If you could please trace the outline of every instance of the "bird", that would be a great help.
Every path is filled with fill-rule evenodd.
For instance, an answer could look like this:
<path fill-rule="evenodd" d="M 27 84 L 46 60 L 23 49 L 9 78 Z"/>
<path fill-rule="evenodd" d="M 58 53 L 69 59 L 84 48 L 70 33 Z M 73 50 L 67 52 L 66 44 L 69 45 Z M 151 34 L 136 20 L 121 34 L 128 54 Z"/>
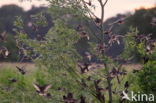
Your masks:
<path fill-rule="evenodd" d="M 21 67 L 16 66 L 16 67 L 21 74 L 23 75 L 27 74 L 26 73 L 24 66 L 22 67 Z"/>
<path fill-rule="evenodd" d="M 88 2 L 84 2 L 90 6 L 92 5 L 92 2 L 89 0 Z"/>
<path fill-rule="evenodd" d="M 96 50 L 98 51 L 96 52 L 102 53 L 106 52 L 108 49 L 108 45 L 107 45 L 103 43 L 99 43 L 101 44 L 97 44 Z"/>
<path fill-rule="evenodd" d="M 122 37 L 124 36 L 113 34 L 110 36 L 110 41 L 109 39 L 108 44 L 112 46 L 113 43 L 117 42 L 118 45 L 120 45 L 120 39 L 119 41 L 120 37 Z"/>
<path fill-rule="evenodd" d="M 41 86 L 37 84 L 33 84 L 34 88 L 35 88 L 37 93 L 41 96 L 50 96 L 50 93 L 46 93 L 48 92 L 48 89 L 50 89 L 52 85 L 50 84 L 48 84 Z"/>
<path fill-rule="evenodd" d="M 129 82 L 127 80 L 124 85 L 125 88 L 128 88 L 129 86 Z"/>
<path fill-rule="evenodd" d="M 3 32 L 2 32 L 0 36 L 0 40 L 5 41 L 6 39 L 6 31 L 5 31 Z"/>
<path fill-rule="evenodd" d="M 85 52 L 85 56 L 90 62 L 92 58 L 92 56 L 89 52 Z"/>
<path fill-rule="evenodd" d="M 85 64 L 78 64 L 78 65 L 80 69 L 82 74 L 88 72 L 91 64 L 87 63 L 83 63 Z"/>
<path fill-rule="evenodd" d="M 80 38 L 87 38 L 88 41 L 90 38 L 87 34 L 87 33 L 83 31 L 78 34 L 80 34 Z"/>
<path fill-rule="evenodd" d="M 139 34 L 141 35 L 136 35 L 134 36 L 135 38 L 138 42 L 146 42 L 150 40 L 151 39 L 151 35 L 153 34 L 144 35 L 146 34 Z"/>
<path fill-rule="evenodd" d="M 141 70 L 137 70 L 135 69 L 131 72 L 133 73 L 137 73 Z"/>
<path fill-rule="evenodd" d="M 148 63 L 149 59 L 149 57 L 145 56 L 143 58 L 143 64 L 144 64 Z"/>
<path fill-rule="evenodd" d="M 10 53 L 9 51 L 6 47 L 2 47 L 1 49 L 0 47 L 0 55 L 1 55 L 5 58 L 7 58 Z"/>
<path fill-rule="evenodd" d="M 149 23 L 153 26 L 156 26 L 156 17 L 153 17 L 151 23 Z"/>
<path fill-rule="evenodd" d="M 80 99 L 80 103 L 86 103 L 85 99 L 87 99 L 83 96 L 81 96 Z"/>
<path fill-rule="evenodd" d="M 152 54 L 155 47 L 156 47 L 156 43 L 155 40 L 148 40 L 146 44 L 146 49 L 145 47 L 146 51 L 147 56 L 148 55 Z"/>
<path fill-rule="evenodd" d="M 110 24 L 108 25 L 119 24 L 123 24 L 125 19 L 124 17 L 122 18 L 121 18 Z"/>
<path fill-rule="evenodd" d="M 83 27 L 80 23 L 76 28 L 77 31 L 83 31 Z"/>
<path fill-rule="evenodd" d="M 13 78 L 11 78 L 8 80 L 12 83 L 18 82 L 17 81 L 17 79 Z"/>
<path fill-rule="evenodd" d="M 67 103 L 76 103 L 76 99 L 73 98 L 73 94 L 72 93 L 68 93 L 66 97 L 64 94 L 63 98 L 64 102 Z"/>
<path fill-rule="evenodd" d="M 101 19 L 97 17 L 96 16 L 95 20 L 94 20 L 96 25 L 99 26 L 101 25 Z"/>

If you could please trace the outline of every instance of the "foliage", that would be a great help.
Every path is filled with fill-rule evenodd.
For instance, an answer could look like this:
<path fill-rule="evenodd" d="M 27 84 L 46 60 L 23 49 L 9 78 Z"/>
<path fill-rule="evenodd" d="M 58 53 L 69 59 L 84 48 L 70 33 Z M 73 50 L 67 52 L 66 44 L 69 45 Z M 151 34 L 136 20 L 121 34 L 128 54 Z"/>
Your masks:
<path fill-rule="evenodd" d="M 138 75 L 139 76 L 139 80 L 138 80 L 140 87 L 145 93 L 150 94 L 154 94 L 155 96 L 156 93 L 156 89 L 155 91 L 156 87 L 155 89 L 156 81 L 155 83 L 156 79 L 155 81 L 156 77 L 156 74 L 155 76 L 156 70 L 156 62 L 154 61 L 150 61 L 146 64 L 145 64 L 143 68 Z"/>
<path fill-rule="evenodd" d="M 123 55 L 122 56 L 127 58 L 128 56 L 132 57 L 137 55 L 140 61 L 138 62 L 141 63 L 143 67 L 142 66 L 141 70 L 135 70 L 139 73 L 135 73 L 135 77 L 131 76 L 131 78 L 135 79 L 132 84 L 132 90 L 137 92 L 138 91 L 148 94 L 156 94 L 155 87 L 156 80 L 155 79 L 156 64 L 155 59 L 156 51 L 155 44 L 155 40 L 152 40 L 150 37 L 150 35 L 146 36 L 144 36 L 142 35 L 137 37 L 138 33 L 137 29 L 132 29 L 132 31 L 128 33 L 127 38 L 124 38 L 125 44 L 125 49 L 127 49 L 127 51 L 123 53 Z"/>
<path fill-rule="evenodd" d="M 83 0 L 49 0 L 50 4 L 49 12 L 53 17 L 53 22 L 54 26 L 49 30 L 45 37 L 44 36 L 39 39 L 31 38 L 26 31 L 24 27 L 25 22 L 19 17 L 15 23 L 18 28 L 16 32 L 17 34 L 16 38 L 18 45 L 19 49 L 21 49 L 24 57 L 31 59 L 36 64 L 40 71 L 36 73 L 35 78 L 31 78 L 29 83 L 27 84 L 28 79 L 24 74 L 19 78 L 20 82 L 16 89 L 20 90 L 23 89 L 22 92 L 28 95 L 30 89 L 33 97 L 34 95 L 34 100 L 29 100 L 33 103 L 39 102 L 51 102 L 58 103 L 60 102 L 71 103 L 70 101 L 83 103 L 88 102 L 99 103 L 103 103 L 107 102 L 111 103 L 118 102 L 122 101 L 121 97 L 122 91 L 128 91 L 129 87 L 129 83 L 133 83 L 132 78 L 128 77 L 126 78 L 127 73 L 122 66 L 123 64 L 119 62 L 120 56 L 117 58 L 113 58 L 105 53 L 115 44 L 120 45 L 120 38 L 125 38 L 125 48 L 122 57 L 129 60 L 128 56 L 133 57 L 135 52 L 139 54 L 140 58 L 149 57 L 147 58 L 153 60 L 152 54 L 153 54 L 153 46 L 152 49 L 152 53 L 147 47 L 153 45 L 153 42 L 149 42 L 144 36 L 139 37 L 137 29 L 132 29 L 132 31 L 128 33 L 128 35 L 123 36 L 115 34 L 110 31 L 105 30 L 103 26 L 104 14 L 104 8 L 108 0 L 104 2 L 101 0 L 97 1 L 101 4 L 101 18 L 96 17 L 91 11 L 92 5 L 91 8 L 85 5 L 91 5 L 90 3 L 87 3 Z M 91 53 L 91 57 L 93 54 L 102 65 L 100 68 L 89 68 L 91 62 L 89 59 L 87 62 L 82 60 L 87 57 L 84 56 L 80 56 L 77 51 L 76 46 L 79 44 L 85 46 L 79 42 L 85 40 L 88 42 L 85 44 L 90 46 L 90 51 L 86 51 Z M 33 94 L 35 90 L 31 88 L 34 83 L 40 85 L 51 84 L 52 86 L 48 92 L 52 97 L 48 98 L 48 95 L 43 95 L 39 99 L 40 91 L 37 95 Z M 71 20 L 83 21 L 83 18 L 90 22 L 94 23 L 95 26 L 98 32 L 95 33 L 91 32 L 90 28 L 87 28 L 80 23 L 80 25 L 74 24 L 70 24 Z M 36 25 L 31 28 L 35 27 L 36 32 L 38 25 L 42 26 L 47 26 L 48 22 L 44 22 L 45 18 L 42 14 L 32 15 L 33 20 L 35 19 L 34 25 Z M 87 43 L 91 40 L 87 40 L 91 34 L 98 42 Z M 23 95 L 19 100 L 27 101 Z M 122 20 L 111 24 L 121 24 Z M 144 64 L 149 62 L 144 60 Z M 79 65 L 83 64 L 84 68 Z M 108 37 L 108 41 L 104 39 Z M 89 64 L 86 68 L 85 66 Z M 89 49 L 85 49 L 84 51 Z"/>
<path fill-rule="evenodd" d="M 15 40 L 14 36 L 10 34 L 6 34 L 7 36 L 7 38 L 5 42 L 1 42 L 0 47 L 6 47 L 9 51 L 9 57 L 5 58 L 0 58 L 0 61 L 8 61 L 6 62 L 18 60 L 18 49 L 17 49 Z"/>
<path fill-rule="evenodd" d="M 131 27 L 131 26 L 136 28 L 136 26 L 139 32 L 139 34 L 149 35 L 147 34 L 152 33 L 152 35 L 153 33 L 152 38 L 156 38 L 156 36 L 154 35 L 156 32 L 155 26 L 151 25 L 151 24 L 153 17 L 156 17 L 156 12 L 155 14 L 156 6 L 152 7 L 147 9 L 145 8 L 136 9 L 134 13 L 131 13 L 119 14 L 114 17 L 112 17 L 106 20 L 104 24 L 105 28 L 107 29 L 110 23 L 114 22 L 122 17 L 126 18 L 125 19 L 124 24 L 120 25 L 122 26 L 114 25 L 112 30 L 114 31 L 112 32 L 116 32 L 115 33 L 124 35 L 125 34 L 129 31 L 129 27 Z"/>

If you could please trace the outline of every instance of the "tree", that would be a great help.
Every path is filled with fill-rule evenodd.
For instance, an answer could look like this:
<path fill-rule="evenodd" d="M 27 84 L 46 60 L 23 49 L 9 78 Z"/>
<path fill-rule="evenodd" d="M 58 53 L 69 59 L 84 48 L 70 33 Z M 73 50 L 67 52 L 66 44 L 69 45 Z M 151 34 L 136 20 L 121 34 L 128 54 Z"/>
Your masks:
<path fill-rule="evenodd" d="M 111 32 L 111 27 L 115 24 L 119 25 L 123 23 L 123 19 L 121 18 L 115 22 L 110 25 L 109 30 L 105 30 L 103 25 L 104 17 L 104 10 L 106 3 L 107 5 L 108 0 L 104 1 L 98 0 L 101 8 L 101 17 L 99 18 L 90 10 L 93 6 L 92 1 L 76 0 L 49 0 L 50 4 L 49 12 L 53 15 L 54 23 L 54 27 L 51 28 L 45 37 L 40 40 L 41 41 L 31 39 L 26 35 L 25 31 L 22 31 L 22 20 L 20 19 L 16 22 L 21 30 L 17 32 L 18 34 L 17 39 L 19 43 L 26 52 L 24 55 L 29 57 L 38 65 L 40 69 L 47 68 L 43 70 L 48 74 L 46 74 L 50 79 L 45 81 L 52 83 L 53 87 L 53 93 L 55 93 L 52 98 L 56 103 L 56 101 L 68 103 L 73 103 L 77 102 L 84 103 L 88 102 L 103 103 L 107 102 L 112 103 L 121 101 L 121 102 L 125 101 L 120 96 L 124 90 L 127 94 L 129 87 L 129 81 L 125 81 L 120 80 L 128 73 L 123 70 L 122 64 L 119 61 L 121 57 L 116 58 L 112 58 L 112 57 L 106 54 L 112 45 L 116 44 L 120 45 L 120 38 L 126 37 L 125 43 L 130 46 L 129 43 L 137 43 L 135 39 L 139 38 L 137 31 L 131 33 L 132 37 L 128 35 L 124 36 L 118 35 Z M 74 19 L 79 19 L 80 21 L 85 18 L 90 18 L 89 21 L 95 23 L 98 33 L 90 33 L 91 36 L 92 34 L 95 40 L 96 37 L 97 42 L 90 43 L 89 40 L 90 48 L 90 53 L 83 57 L 80 56 L 77 52 L 75 46 L 80 39 L 85 39 L 86 41 L 90 38 L 86 29 L 81 23 L 75 27 L 75 25 L 69 25 L 70 17 L 74 17 Z M 93 70 L 90 61 L 90 56 L 95 55 L 100 63 L 102 63 L 102 67 L 98 69 Z M 140 41 L 141 44 L 135 46 L 133 45 L 132 52 L 136 47 L 138 50 L 143 41 Z M 35 81 L 41 85 L 46 83 L 39 80 Z M 87 58 L 89 61 L 82 61 L 83 58 Z M 43 20 L 37 22 L 44 22 Z M 57 93 L 59 88 L 60 92 Z M 104 39 L 108 37 L 108 40 Z M 143 48 L 141 46 L 141 51 Z M 126 52 L 130 50 L 125 50 Z M 126 41 L 131 40 L 128 42 Z"/>

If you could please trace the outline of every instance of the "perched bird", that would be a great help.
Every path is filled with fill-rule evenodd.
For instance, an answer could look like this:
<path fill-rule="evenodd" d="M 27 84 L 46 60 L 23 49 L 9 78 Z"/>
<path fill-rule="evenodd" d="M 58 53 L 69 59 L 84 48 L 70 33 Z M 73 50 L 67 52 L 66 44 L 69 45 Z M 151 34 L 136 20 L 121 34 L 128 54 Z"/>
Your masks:
<path fill-rule="evenodd" d="M 67 103 L 76 103 L 76 99 L 73 98 L 73 94 L 72 93 L 68 93 L 66 97 L 64 94 L 63 98 L 64 102 Z"/>
<path fill-rule="evenodd" d="M 41 86 L 37 84 L 33 84 L 34 88 L 35 88 L 37 93 L 41 96 L 45 96 L 50 97 L 50 93 L 47 93 L 49 88 L 51 88 L 51 84 L 48 84 Z"/>
<path fill-rule="evenodd" d="M 22 67 L 21 67 L 16 66 L 16 67 L 21 74 L 23 75 L 27 74 L 26 73 L 24 66 Z"/>

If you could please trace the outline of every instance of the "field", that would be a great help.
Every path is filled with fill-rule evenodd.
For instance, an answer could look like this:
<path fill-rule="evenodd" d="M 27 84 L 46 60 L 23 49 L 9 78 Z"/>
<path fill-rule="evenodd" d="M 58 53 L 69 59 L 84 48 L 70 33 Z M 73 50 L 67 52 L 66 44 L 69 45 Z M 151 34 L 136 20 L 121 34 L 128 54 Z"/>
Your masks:
<path fill-rule="evenodd" d="M 11 63 L 7 62 L 1 62 L 0 64 L 0 68 L 9 68 L 16 69 L 16 65 L 17 66 L 21 67 L 24 66 L 26 70 L 30 71 L 34 71 L 36 68 L 35 69 L 35 64 L 31 63 L 15 63 L 11 62 L 13 63 L 9 62 Z M 130 71 L 134 69 L 139 70 L 142 66 L 139 64 L 127 64 L 122 66 L 128 71 Z M 95 65 L 96 65 L 97 64 L 92 64 Z M 94 67 L 94 66 L 93 65 L 93 67 Z M 95 66 L 95 67 L 96 67 L 97 66 Z"/>
<path fill-rule="evenodd" d="M 4 62 L 0 63 L 0 82 L 1 80 L 0 87 L 0 97 L 1 101 L 0 103 L 54 103 L 57 101 L 54 99 L 55 97 L 55 95 L 52 94 L 52 98 L 54 95 L 54 97 L 53 99 L 49 98 L 45 97 L 47 98 L 38 95 L 34 87 L 33 88 L 33 83 L 37 83 L 35 82 L 38 81 L 41 83 L 48 83 L 46 82 L 53 84 L 51 85 L 55 85 L 51 81 L 48 76 L 44 75 L 45 73 L 36 68 L 34 64 L 30 63 L 9 63 Z M 141 66 L 138 64 L 130 64 L 128 65 L 124 65 L 124 68 L 126 68 L 128 72 L 129 71 L 133 70 L 134 68 L 136 69 L 140 69 Z M 25 66 L 25 70 L 27 71 L 27 74 L 23 76 L 24 75 L 21 75 L 16 68 L 16 66 L 23 67 L 21 66 Z M 54 93 L 53 88 L 54 90 L 53 86 L 49 91 L 50 93 Z M 17 80 L 16 82 L 12 81 L 13 79 Z M 57 103 L 61 103 L 59 100 Z M 55 102 L 52 101 L 54 100 Z M 48 77 L 48 81 L 47 79 Z"/>

